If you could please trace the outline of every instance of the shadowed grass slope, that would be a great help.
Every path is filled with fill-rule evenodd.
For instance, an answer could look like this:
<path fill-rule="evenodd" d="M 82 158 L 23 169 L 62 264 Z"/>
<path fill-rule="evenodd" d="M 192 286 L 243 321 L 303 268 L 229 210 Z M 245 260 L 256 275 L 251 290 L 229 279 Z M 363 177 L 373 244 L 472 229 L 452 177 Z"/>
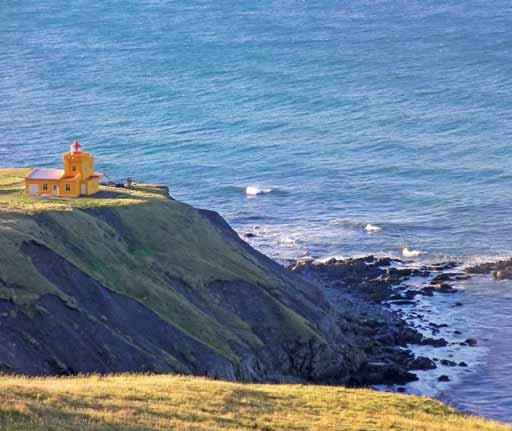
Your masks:
<path fill-rule="evenodd" d="M 512 429 L 506 425 L 459 413 L 439 402 L 423 397 L 333 387 L 290 385 L 247 385 L 187 377 L 169 376 L 122 375 L 111 377 L 90 377 L 33 379 L 18 377 L 0 377 L 0 429 L 5 431 L 66 430 L 183 430 L 196 431 L 237 430 L 296 431 L 301 430 L 336 431 L 340 430 L 353 431 L 393 430 L 414 431 L 504 431 Z"/>

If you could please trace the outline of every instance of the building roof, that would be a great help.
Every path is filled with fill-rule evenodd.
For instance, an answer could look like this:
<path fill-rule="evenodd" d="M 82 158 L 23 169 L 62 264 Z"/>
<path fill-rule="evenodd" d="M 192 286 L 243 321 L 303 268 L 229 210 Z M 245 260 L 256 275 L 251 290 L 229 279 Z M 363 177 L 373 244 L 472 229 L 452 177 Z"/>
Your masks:
<path fill-rule="evenodd" d="M 59 180 L 63 178 L 65 171 L 61 169 L 48 169 L 38 168 L 33 170 L 24 178 L 28 179 L 39 180 Z"/>

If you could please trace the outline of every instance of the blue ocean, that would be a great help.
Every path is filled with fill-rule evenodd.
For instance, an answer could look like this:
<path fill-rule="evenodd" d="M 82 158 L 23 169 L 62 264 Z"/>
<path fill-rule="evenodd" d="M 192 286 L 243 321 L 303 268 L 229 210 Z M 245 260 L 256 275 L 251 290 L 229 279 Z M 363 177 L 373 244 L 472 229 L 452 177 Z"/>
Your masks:
<path fill-rule="evenodd" d="M 42 0 L 35 2 L 4 1 L 0 7 L 0 166 L 59 166 L 61 155 L 75 138 L 96 155 L 98 168 L 115 182 L 131 177 L 137 181 L 166 183 L 174 197 L 200 207 L 217 210 L 258 249 L 281 261 L 305 256 L 404 255 L 423 260 L 455 259 L 466 262 L 491 260 L 512 254 L 512 5 L 509 1 L 457 0 L 377 0 L 371 1 L 295 0 L 246 2 L 229 0 L 219 2 L 150 0 L 126 2 L 112 0 L 102 2 Z M 470 283 L 464 291 L 466 306 L 456 311 L 435 302 L 428 306 L 444 310 L 442 316 L 483 339 L 467 374 L 454 379 L 452 384 L 429 389 L 458 407 L 512 422 L 512 325 L 512 285 L 484 280 Z"/>

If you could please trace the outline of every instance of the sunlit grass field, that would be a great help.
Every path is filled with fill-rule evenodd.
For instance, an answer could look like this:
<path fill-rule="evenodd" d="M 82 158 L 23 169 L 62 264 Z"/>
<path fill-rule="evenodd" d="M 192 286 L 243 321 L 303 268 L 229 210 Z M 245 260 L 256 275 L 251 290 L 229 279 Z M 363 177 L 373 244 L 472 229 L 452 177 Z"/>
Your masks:
<path fill-rule="evenodd" d="M 167 189 L 161 186 L 148 184 L 140 185 L 135 185 L 130 189 L 107 187 L 102 187 L 100 193 L 91 197 L 72 198 L 53 196 L 48 197 L 28 196 L 24 194 L 24 177 L 32 170 L 29 168 L 0 168 L 0 212 L 17 212 L 30 213 L 44 211 L 59 211 L 70 210 L 74 208 L 83 209 L 94 207 L 114 207 L 141 204 L 167 199 Z"/>
<path fill-rule="evenodd" d="M 106 377 L 95 376 L 68 378 L 48 378 L 0 377 L 0 429 L 4 431 L 22 430 L 26 431 L 39 430 L 205 430 L 277 430 L 282 431 L 305 430 L 346 430 L 350 431 L 393 430 L 442 430 L 451 431 L 512 430 L 509 426 L 461 414 L 437 401 L 427 398 L 358 389 L 335 387 L 292 385 L 265 385 L 243 384 L 209 380 L 203 378 L 162 375 L 122 375 Z"/>

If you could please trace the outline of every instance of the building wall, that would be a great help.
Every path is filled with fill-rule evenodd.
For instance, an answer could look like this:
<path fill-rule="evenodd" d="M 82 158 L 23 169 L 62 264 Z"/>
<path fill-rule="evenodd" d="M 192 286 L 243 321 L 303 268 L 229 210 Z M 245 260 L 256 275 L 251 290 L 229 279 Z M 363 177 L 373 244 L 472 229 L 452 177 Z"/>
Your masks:
<path fill-rule="evenodd" d="M 57 195 L 59 191 L 58 187 L 60 182 L 57 180 L 26 180 L 26 193 L 29 194 L 30 189 L 30 185 L 36 185 L 38 188 L 37 195 Z M 54 191 L 53 186 L 57 186 L 57 191 Z"/>
<path fill-rule="evenodd" d="M 76 197 L 80 196 L 80 184 L 78 180 L 72 181 L 61 180 L 60 183 L 60 196 L 72 197 Z M 69 192 L 67 189 L 67 184 L 69 187 Z"/>
<path fill-rule="evenodd" d="M 44 196 L 56 196 L 77 197 L 80 195 L 79 182 L 75 180 L 76 181 L 54 180 L 33 180 L 27 179 L 25 182 L 25 191 L 27 195 L 31 195 L 30 190 L 30 185 L 36 185 L 38 188 L 37 195 Z M 55 192 L 52 186 L 57 186 L 57 190 Z M 67 190 L 66 185 L 69 185 L 69 191 Z M 44 189 L 46 184 L 46 190 Z"/>
<path fill-rule="evenodd" d="M 87 182 L 87 195 L 89 196 L 94 194 L 98 192 L 100 188 L 99 179 L 100 178 L 95 177 L 90 179 Z"/>

